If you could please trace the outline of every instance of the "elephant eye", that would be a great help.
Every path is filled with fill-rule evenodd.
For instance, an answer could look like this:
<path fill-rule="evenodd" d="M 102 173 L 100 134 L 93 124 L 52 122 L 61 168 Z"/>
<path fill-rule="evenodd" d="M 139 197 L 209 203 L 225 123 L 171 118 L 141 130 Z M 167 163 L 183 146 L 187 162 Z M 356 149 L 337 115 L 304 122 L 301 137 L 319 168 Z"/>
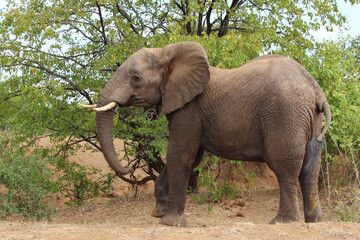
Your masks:
<path fill-rule="evenodd" d="M 136 84 L 136 83 L 140 82 L 141 78 L 137 75 L 133 75 L 132 78 L 132 82 Z"/>

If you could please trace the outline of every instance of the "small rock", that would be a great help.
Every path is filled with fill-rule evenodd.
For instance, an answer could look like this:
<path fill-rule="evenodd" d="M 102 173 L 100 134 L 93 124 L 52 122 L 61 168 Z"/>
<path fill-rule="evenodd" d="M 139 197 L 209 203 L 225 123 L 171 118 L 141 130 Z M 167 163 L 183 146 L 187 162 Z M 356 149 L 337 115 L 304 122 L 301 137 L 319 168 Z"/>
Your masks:
<path fill-rule="evenodd" d="M 243 201 L 237 201 L 233 203 L 233 207 L 234 206 L 244 207 L 245 206 L 245 202 Z"/>
<path fill-rule="evenodd" d="M 244 213 L 240 212 L 239 211 L 236 215 L 236 217 L 245 217 Z"/>

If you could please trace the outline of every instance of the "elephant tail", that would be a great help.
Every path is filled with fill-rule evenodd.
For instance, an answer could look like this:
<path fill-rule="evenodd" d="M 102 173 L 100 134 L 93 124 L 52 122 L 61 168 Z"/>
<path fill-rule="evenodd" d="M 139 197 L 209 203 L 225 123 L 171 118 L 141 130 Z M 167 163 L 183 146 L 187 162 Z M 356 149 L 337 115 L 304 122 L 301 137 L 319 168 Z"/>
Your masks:
<path fill-rule="evenodd" d="M 301 171 L 304 173 L 309 173 L 313 171 L 320 160 L 321 150 L 325 142 L 324 137 L 329 128 L 331 121 L 331 116 L 330 107 L 327 101 L 325 101 L 319 108 L 320 112 L 323 112 L 325 116 L 326 120 L 324 127 L 321 133 L 313 138 L 308 144 L 307 151 L 304 161 L 303 166 Z"/>
<path fill-rule="evenodd" d="M 329 104 L 326 100 L 322 105 L 323 106 L 319 107 L 320 112 L 323 112 L 325 116 L 326 120 L 325 125 L 321 133 L 317 136 L 317 140 L 318 142 L 322 142 L 325 135 L 329 128 L 331 121 L 331 113 Z"/>

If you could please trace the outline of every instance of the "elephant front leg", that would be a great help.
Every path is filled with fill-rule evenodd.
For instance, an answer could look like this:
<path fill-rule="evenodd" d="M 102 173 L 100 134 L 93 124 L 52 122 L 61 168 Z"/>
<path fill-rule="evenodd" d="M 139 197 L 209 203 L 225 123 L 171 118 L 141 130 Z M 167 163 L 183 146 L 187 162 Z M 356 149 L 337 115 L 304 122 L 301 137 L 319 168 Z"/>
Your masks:
<path fill-rule="evenodd" d="M 193 151 L 187 148 L 179 148 L 184 150 L 181 152 L 177 151 L 178 146 L 174 149 L 172 149 L 172 145 L 169 143 L 167 158 L 167 169 L 169 189 L 168 196 L 168 203 L 165 215 L 160 219 L 160 224 L 174 226 L 179 226 L 183 227 L 187 225 L 187 221 L 185 217 L 184 212 L 186 202 L 187 194 L 187 188 L 188 184 L 193 163 L 196 157 L 197 150 Z"/>
<path fill-rule="evenodd" d="M 190 170 L 179 161 L 175 161 L 172 163 L 167 163 L 168 171 L 169 192 L 168 197 L 168 205 L 166 210 L 166 214 L 160 219 L 160 224 L 174 226 L 179 226 L 183 227 L 187 225 L 186 219 L 184 215 L 184 211 L 186 202 L 187 192 L 187 188 L 190 174 Z"/>
<path fill-rule="evenodd" d="M 168 182 L 168 178 L 167 167 L 165 166 L 163 170 L 161 172 L 155 183 L 155 189 L 156 205 L 152 212 L 152 216 L 155 217 L 159 218 L 163 217 L 166 213 L 168 209 L 168 191 L 169 187 Z"/>
<path fill-rule="evenodd" d="M 165 167 L 161 172 L 155 183 L 155 189 L 156 205 L 152 212 L 152 216 L 158 218 L 160 218 L 167 214 L 169 201 L 168 200 L 168 194 L 169 190 L 168 177 L 167 167 L 165 165 Z M 188 187 L 187 189 L 190 190 L 190 186 L 191 187 L 196 187 L 197 176 L 196 172 L 192 169 L 190 176 Z M 199 149 L 193 166 L 192 168 L 194 168 L 198 166 L 203 158 L 204 152 L 202 149 Z M 196 189 L 191 189 L 193 191 Z"/>

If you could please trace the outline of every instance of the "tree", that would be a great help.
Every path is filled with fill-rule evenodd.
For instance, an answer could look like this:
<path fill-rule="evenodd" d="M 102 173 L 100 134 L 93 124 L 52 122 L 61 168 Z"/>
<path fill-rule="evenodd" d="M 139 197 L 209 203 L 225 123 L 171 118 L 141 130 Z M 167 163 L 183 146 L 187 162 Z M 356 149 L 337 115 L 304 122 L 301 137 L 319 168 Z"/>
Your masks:
<path fill-rule="evenodd" d="M 358 37 L 342 39 L 337 42 L 328 41 L 317 45 L 317 49 L 313 52 L 306 65 L 310 72 L 319 82 L 331 106 L 332 118 L 332 123 L 327 135 L 325 151 L 323 157 L 321 174 L 322 174 L 321 180 L 326 198 L 329 205 L 341 220 L 359 222 L 360 218 L 359 206 L 360 166 L 360 133 L 359 129 L 360 103 L 360 86 L 359 43 L 359 35 Z"/>
<path fill-rule="evenodd" d="M 355 59 L 355 64 L 356 66 L 360 66 L 360 35 L 356 37 L 354 37 L 354 38 L 350 40 L 350 46 L 348 48 L 352 51 L 353 51 Z"/>
<path fill-rule="evenodd" d="M 3 79 L 0 83 L 0 110 L 7 129 L 17 132 L 21 140 L 31 145 L 36 137 L 46 134 L 59 144 L 56 156 L 64 156 L 81 142 L 86 142 L 88 147 L 101 150 L 96 140 L 94 114 L 77 106 L 81 102 L 94 103 L 104 85 L 116 69 L 133 53 L 141 47 L 162 47 L 172 42 L 187 41 L 196 41 L 201 43 L 207 51 L 211 65 L 226 68 L 236 67 L 264 52 L 275 51 L 295 58 L 302 63 L 307 59 L 306 53 L 315 46 L 315 40 L 309 33 L 324 26 L 329 30 L 334 26 L 341 26 L 346 19 L 339 13 L 335 1 L 316 0 L 288 1 L 235 0 L 231 1 L 215 0 L 184 0 L 174 1 L 82 0 L 78 1 L 60 0 L 8 0 L 8 5 L 1 13 L 0 36 L 0 62 Z M 132 109 L 119 109 L 115 129 L 116 137 L 124 139 L 127 151 L 125 157 L 135 168 L 142 168 L 148 176 L 139 179 L 133 175 L 123 179 L 134 184 L 142 184 L 147 181 L 156 179 L 157 174 L 163 167 L 163 152 L 165 147 L 167 134 L 166 120 L 149 109 L 130 108 Z M 161 121 L 150 121 L 159 117 Z"/>
<path fill-rule="evenodd" d="M 331 106 L 332 116 L 332 122 L 329 133 L 328 149 L 332 156 L 344 154 L 354 159 L 360 154 L 360 137 L 358 117 L 360 113 L 360 70 L 359 61 L 357 53 L 359 49 L 358 37 L 350 39 L 343 39 L 337 42 L 330 41 L 318 44 L 316 51 L 310 56 L 309 60 L 306 64 L 310 72 L 317 80 L 323 89 Z"/>

